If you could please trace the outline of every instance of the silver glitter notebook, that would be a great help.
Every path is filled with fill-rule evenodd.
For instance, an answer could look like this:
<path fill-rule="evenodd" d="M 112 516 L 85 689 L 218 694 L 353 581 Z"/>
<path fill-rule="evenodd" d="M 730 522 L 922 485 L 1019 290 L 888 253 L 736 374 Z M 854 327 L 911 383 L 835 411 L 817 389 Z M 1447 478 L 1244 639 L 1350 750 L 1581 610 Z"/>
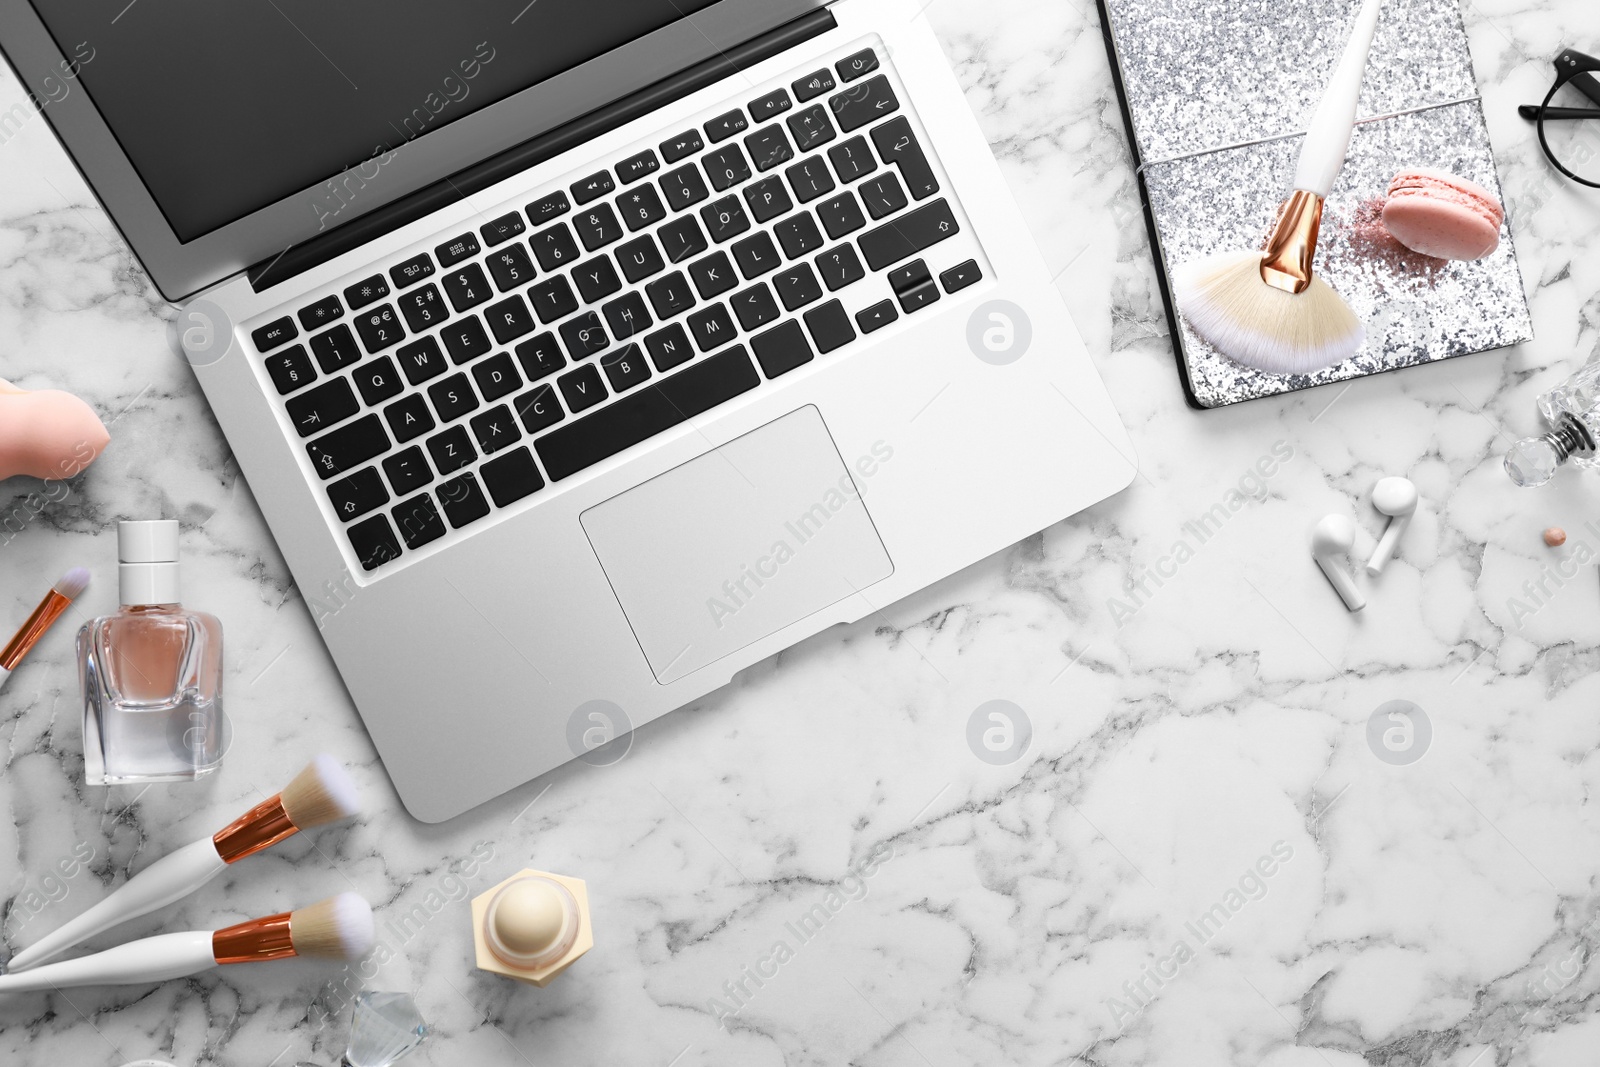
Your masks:
<path fill-rule="evenodd" d="M 1423 166 L 1456 173 L 1502 195 L 1457 0 L 1387 0 L 1370 56 L 1348 160 L 1327 202 L 1316 267 L 1367 325 L 1367 344 L 1348 361 L 1310 375 L 1274 375 L 1243 366 L 1219 354 L 1184 322 L 1172 301 L 1168 278 L 1176 266 L 1217 253 L 1261 246 L 1290 187 L 1304 128 L 1343 49 L 1360 0 L 1325 0 L 1288 4 L 1273 0 L 1097 0 L 1132 146 L 1183 387 L 1192 406 L 1210 408 L 1515 344 L 1532 339 L 1532 323 L 1509 229 L 1503 226 L 1499 250 L 1480 262 L 1445 262 L 1416 255 L 1394 241 L 1382 226 L 1381 208 L 1389 183 L 1400 169 Z"/>

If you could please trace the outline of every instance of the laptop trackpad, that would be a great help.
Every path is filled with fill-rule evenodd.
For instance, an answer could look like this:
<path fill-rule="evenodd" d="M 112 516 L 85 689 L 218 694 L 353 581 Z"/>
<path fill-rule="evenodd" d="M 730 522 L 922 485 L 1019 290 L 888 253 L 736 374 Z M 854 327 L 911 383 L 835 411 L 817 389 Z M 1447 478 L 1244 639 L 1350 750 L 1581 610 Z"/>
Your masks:
<path fill-rule="evenodd" d="M 817 408 L 808 405 L 583 512 L 581 522 L 658 681 L 668 684 L 889 576 L 894 568 Z"/>

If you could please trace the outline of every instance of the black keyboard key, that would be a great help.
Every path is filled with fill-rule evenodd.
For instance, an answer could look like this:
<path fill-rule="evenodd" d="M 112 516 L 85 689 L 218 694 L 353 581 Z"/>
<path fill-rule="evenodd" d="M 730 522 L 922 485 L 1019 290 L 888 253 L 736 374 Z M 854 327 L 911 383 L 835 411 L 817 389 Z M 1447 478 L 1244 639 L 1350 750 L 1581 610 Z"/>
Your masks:
<path fill-rule="evenodd" d="M 355 317 L 356 327 L 367 353 L 376 353 L 396 343 L 406 336 L 392 305 L 386 304 L 370 311 L 365 311 Z"/>
<path fill-rule="evenodd" d="M 396 289 L 403 289 L 432 275 L 435 270 L 432 260 L 426 252 L 419 254 L 391 268 L 389 273 Z"/>
<path fill-rule="evenodd" d="M 581 205 L 589 202 L 612 191 L 616 187 L 608 171 L 602 170 L 574 184 L 571 188 L 574 200 Z"/>
<path fill-rule="evenodd" d="M 645 288 L 658 321 L 665 321 L 694 307 L 695 301 L 689 282 L 682 273 L 676 271 L 650 283 Z"/>
<path fill-rule="evenodd" d="M 712 240 L 719 244 L 741 233 L 750 228 L 750 222 L 739 197 L 731 194 L 700 209 L 700 213 Z"/>
<path fill-rule="evenodd" d="M 327 479 L 359 467 L 389 450 L 390 442 L 383 429 L 379 416 L 374 413 L 332 431 L 308 443 L 306 447 L 314 468 L 322 479 Z"/>
<path fill-rule="evenodd" d="M 755 387 L 761 381 L 742 345 L 648 385 L 589 416 L 556 429 L 535 441 L 535 448 L 550 480 L 558 481 L 645 440 Z"/>
<path fill-rule="evenodd" d="M 651 376 L 643 353 L 637 344 L 629 344 L 606 355 L 599 361 L 614 392 L 620 393 L 641 384 Z"/>
<path fill-rule="evenodd" d="M 748 121 L 741 110 L 735 109 L 706 122 L 704 128 L 709 141 L 714 144 L 740 133 L 748 127 Z"/>
<path fill-rule="evenodd" d="M 500 353 L 489 359 L 476 364 L 472 367 L 472 374 L 480 393 L 486 402 L 494 402 L 519 388 L 522 383 L 509 353 Z"/>
<path fill-rule="evenodd" d="M 898 110 L 899 103 L 885 76 L 879 75 L 828 98 L 829 104 L 841 132 L 847 133 Z"/>
<path fill-rule="evenodd" d="M 668 173 L 661 178 L 659 183 L 669 206 L 675 211 L 681 211 L 707 198 L 710 194 L 708 189 L 697 168 L 691 164 Z"/>
<path fill-rule="evenodd" d="M 364 307 L 390 294 L 390 288 L 383 275 L 378 274 L 348 287 L 343 291 L 346 303 L 353 310 Z"/>
<path fill-rule="evenodd" d="M 918 259 L 892 270 L 888 273 L 888 279 L 903 312 L 910 313 L 940 299 L 940 293 L 924 260 Z"/>
<path fill-rule="evenodd" d="M 828 156 L 841 182 L 848 184 L 868 175 L 877 169 L 878 165 L 876 160 L 863 137 L 856 136 L 828 150 Z M 879 131 L 875 129 L 874 136 L 875 141 Z M 903 118 L 894 121 L 904 122 Z"/>
<path fill-rule="evenodd" d="M 430 483 L 434 476 L 420 447 L 415 446 L 384 458 L 382 465 L 395 496 L 405 496 Z"/>
<path fill-rule="evenodd" d="M 564 414 L 553 386 L 547 383 L 539 385 L 517 397 L 513 403 L 528 433 L 536 433 L 561 420 Z"/>
<path fill-rule="evenodd" d="M 297 311 L 297 316 L 302 327 L 308 332 L 319 329 L 324 325 L 339 320 L 344 314 L 344 309 L 338 297 L 333 294 Z"/>
<path fill-rule="evenodd" d="M 815 104 L 790 117 L 787 123 L 798 150 L 803 153 L 810 151 L 836 138 L 837 134 L 829 118 L 827 109 L 821 104 Z"/>
<path fill-rule="evenodd" d="M 525 211 L 532 226 L 538 226 L 565 213 L 570 210 L 570 203 L 565 192 L 557 190 L 527 205 Z"/>
<path fill-rule="evenodd" d="M 738 144 L 730 144 L 707 155 L 702 161 L 713 189 L 723 191 L 746 180 L 752 175 Z"/>
<path fill-rule="evenodd" d="M 574 413 L 580 412 L 602 401 L 606 395 L 599 373 L 593 364 L 585 364 L 557 378 L 557 382 L 566 401 L 567 406 Z"/>
<path fill-rule="evenodd" d="M 685 215 L 665 224 L 656 233 L 670 262 L 677 263 L 706 250 L 709 245 L 694 215 Z"/>
<path fill-rule="evenodd" d="M 888 223 L 863 233 L 857 241 L 870 269 L 879 270 L 959 233 L 959 226 L 946 200 L 941 198 L 895 218 Z"/>
<path fill-rule="evenodd" d="M 462 234 L 450 241 L 436 247 L 435 254 L 441 266 L 447 268 L 478 253 L 480 249 L 476 236 L 470 232 Z"/>
<path fill-rule="evenodd" d="M 973 284 L 982 277 L 981 270 L 974 259 L 969 259 L 939 274 L 940 281 L 946 293 L 954 293 Z"/>
<path fill-rule="evenodd" d="M 618 247 L 614 252 L 624 275 L 630 283 L 636 283 L 664 269 L 665 263 L 651 236 L 645 234 Z"/>
<path fill-rule="evenodd" d="M 850 324 L 849 318 L 840 301 L 834 299 L 805 312 L 803 317 L 819 354 L 825 354 L 838 348 L 854 339 L 855 333 Z"/>
<path fill-rule="evenodd" d="M 303 345 L 297 345 L 265 359 L 266 368 L 280 395 L 286 395 L 301 388 L 315 380 L 317 374 Z"/>
<path fill-rule="evenodd" d="M 449 474 L 471 463 L 478 457 L 465 427 L 454 426 L 427 440 L 427 447 L 435 466 L 441 474 Z"/>
<path fill-rule="evenodd" d="M 547 325 L 577 310 L 579 303 L 565 276 L 558 276 L 532 286 L 528 291 L 530 299 L 541 323 Z"/>
<path fill-rule="evenodd" d="M 428 392 L 441 423 L 448 423 L 474 410 L 480 405 L 465 373 L 457 373 L 430 386 Z"/>
<path fill-rule="evenodd" d="M 455 364 L 462 364 L 487 353 L 492 346 L 480 320 L 475 314 L 449 324 L 441 330 L 440 335 Z"/>
<path fill-rule="evenodd" d="M 738 282 L 737 276 L 731 263 L 723 252 L 718 251 L 691 264 L 689 268 L 689 273 L 702 299 L 709 299 L 733 288 Z"/>
<path fill-rule="evenodd" d="M 652 362 L 658 371 L 663 372 L 690 360 L 693 356 L 694 351 L 682 325 L 674 323 L 661 330 L 646 336 L 643 340 Z"/>
<path fill-rule="evenodd" d="M 875 54 L 871 48 L 867 48 L 846 57 L 834 65 L 841 79 L 846 82 L 852 81 L 878 68 L 879 63 Z"/>
<path fill-rule="evenodd" d="M 765 172 L 794 158 L 794 152 L 781 125 L 772 125 L 759 128 L 744 138 L 744 144 L 757 171 Z"/>
<path fill-rule="evenodd" d="M 812 99 L 834 88 L 835 84 L 833 74 L 825 67 L 791 83 L 791 87 L 796 98 L 802 102 Z"/>
<path fill-rule="evenodd" d="M 447 318 L 449 313 L 436 287 L 431 283 L 420 288 L 402 294 L 397 301 L 412 332 L 422 332 Z"/>
<path fill-rule="evenodd" d="M 806 211 L 778 223 L 773 229 L 786 256 L 792 259 L 805 255 L 821 247 L 824 242 L 823 237 L 810 213 Z"/>
<path fill-rule="evenodd" d="M 413 386 L 432 379 L 447 371 L 448 366 L 436 340 L 429 335 L 399 348 L 395 357 L 407 379 Z"/>
<path fill-rule="evenodd" d="M 883 300 L 861 311 L 856 314 L 856 321 L 863 334 L 868 334 L 897 320 L 898 315 L 891 301 Z"/>
<path fill-rule="evenodd" d="M 815 258 L 817 269 L 829 291 L 836 291 L 846 285 L 859 280 L 866 275 L 853 246 L 849 243 L 845 243 L 823 253 Z"/>
<path fill-rule="evenodd" d="M 388 406 L 383 412 L 396 441 L 402 443 L 413 439 L 432 430 L 437 425 L 422 394 L 411 394 Z M 397 493 L 406 492 L 397 488 Z"/>
<path fill-rule="evenodd" d="M 579 252 L 570 230 L 565 223 L 560 223 L 539 231 L 529 238 L 529 242 L 540 265 L 546 271 L 554 271 L 576 260 Z"/>
<path fill-rule="evenodd" d="M 522 435 L 508 405 L 499 405 L 473 417 L 469 422 L 483 455 L 490 455 L 520 440 Z"/>
<path fill-rule="evenodd" d="M 817 206 L 817 213 L 830 239 L 836 240 L 865 226 L 866 219 L 854 195 L 848 191 L 842 191 L 838 195 L 825 200 Z"/>
<path fill-rule="evenodd" d="M 737 336 L 737 331 L 725 305 L 718 302 L 692 315 L 687 320 L 697 346 L 701 352 L 707 352 L 732 341 Z"/>
<path fill-rule="evenodd" d="M 779 88 L 750 101 L 747 106 L 751 119 L 757 123 L 764 122 L 789 110 L 793 106 L 788 94 L 784 89 Z"/>
<path fill-rule="evenodd" d="M 669 164 L 674 163 L 702 149 L 704 144 L 698 131 L 689 129 L 662 142 L 658 147 L 665 162 Z"/>
<path fill-rule="evenodd" d="M 539 490 L 544 484 L 529 449 L 523 446 L 485 463 L 479 470 L 485 487 L 497 507 L 505 507 Z"/>
<path fill-rule="evenodd" d="M 441 484 L 436 491 L 441 505 L 452 528 L 459 529 L 487 515 L 491 510 L 473 473 L 468 472 Z"/>
<path fill-rule="evenodd" d="M 445 290 L 456 312 L 464 312 L 492 297 L 494 292 L 480 267 L 473 263 L 447 273 L 442 279 Z"/>
<path fill-rule="evenodd" d="M 798 321 L 790 320 L 772 329 L 756 335 L 751 340 L 751 347 L 767 379 L 775 378 L 812 360 L 814 356 Z"/>
<path fill-rule="evenodd" d="M 899 116 L 874 128 L 871 133 L 873 141 L 884 161 L 898 167 L 902 178 L 913 199 L 924 199 L 939 191 L 939 184 L 927 159 L 911 128 L 907 117 Z"/>
<path fill-rule="evenodd" d="M 326 332 L 313 336 L 309 342 L 311 350 L 324 373 L 333 373 L 360 360 L 361 352 L 348 326 L 341 324 Z"/>
<path fill-rule="evenodd" d="M 389 356 L 359 365 L 351 375 L 367 405 L 375 406 L 398 394 L 404 388 L 400 375 Z"/>
<path fill-rule="evenodd" d="M 635 232 L 665 217 L 667 211 L 653 185 L 648 184 L 626 192 L 616 200 L 617 205 L 625 223 L 630 231 Z"/>
<path fill-rule="evenodd" d="M 386 517 L 382 515 L 376 515 L 349 528 L 347 532 L 356 556 L 364 570 L 371 571 L 388 562 L 398 559 L 401 554 L 401 548 Z"/>
<path fill-rule="evenodd" d="M 336 514 L 341 521 L 349 522 L 387 503 L 390 498 L 376 467 L 367 467 L 347 477 L 328 484 L 327 492 Z"/>
<path fill-rule="evenodd" d="M 863 183 L 857 190 L 872 219 L 879 219 L 907 207 L 908 201 L 894 173 L 886 173 Z"/>
<path fill-rule="evenodd" d="M 650 327 L 653 322 L 640 293 L 634 291 L 626 293 L 621 297 L 604 305 L 602 309 L 611 328 L 613 335 L 619 340 L 629 337 Z"/>
<path fill-rule="evenodd" d="M 619 162 L 615 169 L 619 179 L 626 185 L 648 176 L 659 169 L 660 163 L 654 151 L 646 149 Z"/>
<path fill-rule="evenodd" d="M 485 262 L 496 285 L 501 292 L 509 291 L 531 282 L 535 276 L 536 272 L 526 246 L 519 242 L 496 251 L 487 257 Z"/>
<path fill-rule="evenodd" d="M 513 210 L 484 224 L 480 229 L 485 245 L 492 248 L 522 234 L 526 230 L 526 225 L 520 213 Z"/>
<path fill-rule="evenodd" d="M 408 547 L 414 550 L 442 537 L 447 531 L 429 494 L 421 494 L 394 507 L 391 513 Z"/>
<path fill-rule="evenodd" d="M 731 298 L 730 302 L 741 324 L 747 332 L 777 318 L 779 314 L 778 307 L 766 285 L 761 283 L 757 284 L 741 291 Z"/>
<path fill-rule="evenodd" d="M 622 282 L 609 257 L 602 255 L 584 262 L 573 269 L 572 278 L 576 284 L 579 294 L 586 303 L 595 303 L 622 288 Z"/>
<path fill-rule="evenodd" d="M 790 311 L 819 299 L 822 295 L 822 288 L 810 266 L 805 263 L 799 263 L 781 272 L 773 278 L 772 284 L 785 309 Z"/>
<path fill-rule="evenodd" d="M 569 355 L 575 363 L 607 348 L 611 342 L 597 312 L 589 311 L 561 325 L 559 332 Z"/>
<path fill-rule="evenodd" d="M 769 235 L 764 231 L 758 231 L 749 237 L 737 241 L 730 247 L 734 257 L 745 279 L 752 279 L 775 269 L 781 264 L 782 260 Z"/>
<path fill-rule="evenodd" d="M 536 381 L 562 368 L 566 361 L 552 333 L 546 332 L 519 344 L 514 350 L 525 375 L 530 382 Z"/>
<path fill-rule="evenodd" d="M 836 185 L 825 161 L 819 156 L 812 156 L 789 168 L 785 172 L 800 202 L 805 203 L 832 192 Z"/>
<path fill-rule="evenodd" d="M 618 240 L 623 236 L 623 229 L 609 203 L 603 203 L 580 212 L 573 217 L 573 225 L 586 250 L 592 251 Z"/>
<path fill-rule="evenodd" d="M 513 294 L 508 297 L 484 308 L 483 315 L 497 343 L 506 344 L 533 331 L 537 323 L 521 295 Z"/>
<path fill-rule="evenodd" d="M 359 411 L 360 405 L 349 382 L 341 378 L 332 381 L 292 398 L 286 402 L 287 412 L 300 437 L 307 437 L 340 423 Z"/>
<path fill-rule="evenodd" d="M 297 336 L 298 332 L 291 317 L 284 316 L 252 331 L 252 339 L 258 351 L 264 353 L 285 343 Z"/>
<path fill-rule="evenodd" d="M 781 179 L 774 176 L 755 182 L 743 189 L 742 193 L 750 207 L 750 211 L 757 223 L 763 223 L 791 211 L 794 205 Z"/>

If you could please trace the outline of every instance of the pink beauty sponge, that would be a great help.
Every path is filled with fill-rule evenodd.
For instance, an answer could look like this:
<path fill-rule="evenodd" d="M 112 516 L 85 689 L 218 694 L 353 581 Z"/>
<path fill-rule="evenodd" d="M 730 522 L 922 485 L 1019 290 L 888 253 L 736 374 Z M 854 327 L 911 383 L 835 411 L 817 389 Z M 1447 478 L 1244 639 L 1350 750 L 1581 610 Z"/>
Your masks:
<path fill-rule="evenodd" d="M 66 392 L 51 390 L 27 392 L 0 379 L 0 481 L 21 474 L 43 479 L 64 479 L 76 475 L 96 459 L 109 441 L 109 434 L 94 411 L 82 400 Z"/>
<path fill-rule="evenodd" d="M 1401 171 L 1390 185 L 1383 213 L 1384 225 L 1393 237 L 1412 251 L 1435 258 L 1450 260 L 1479 260 L 1496 251 L 1505 211 L 1493 193 L 1466 179 L 1437 170 L 1419 168 Z"/>

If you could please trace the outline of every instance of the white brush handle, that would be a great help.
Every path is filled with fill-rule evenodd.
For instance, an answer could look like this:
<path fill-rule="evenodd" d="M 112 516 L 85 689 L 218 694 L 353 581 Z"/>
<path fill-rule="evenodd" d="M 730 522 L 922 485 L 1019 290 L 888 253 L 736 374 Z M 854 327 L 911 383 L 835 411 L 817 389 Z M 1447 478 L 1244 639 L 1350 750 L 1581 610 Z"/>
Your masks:
<path fill-rule="evenodd" d="M 111 927 L 161 908 L 183 897 L 211 880 L 227 868 L 211 838 L 205 838 L 161 858 L 97 904 L 12 958 L 6 968 L 12 973 L 31 967 Z"/>
<path fill-rule="evenodd" d="M 100 953 L 39 967 L 26 973 L 0 975 L 0 993 L 23 992 L 75 986 L 133 984 L 162 981 L 192 975 L 216 966 L 212 931 L 189 931 L 160 935 L 118 946 Z"/>
<path fill-rule="evenodd" d="M 1352 134 L 1369 52 L 1383 0 L 1365 0 L 1356 18 L 1348 44 L 1311 120 L 1297 166 L 1295 188 L 1327 198 L 1346 158 Z"/>
<path fill-rule="evenodd" d="M 4 668 L 0 668 L 0 688 L 3 688 L 11 672 Z"/>

